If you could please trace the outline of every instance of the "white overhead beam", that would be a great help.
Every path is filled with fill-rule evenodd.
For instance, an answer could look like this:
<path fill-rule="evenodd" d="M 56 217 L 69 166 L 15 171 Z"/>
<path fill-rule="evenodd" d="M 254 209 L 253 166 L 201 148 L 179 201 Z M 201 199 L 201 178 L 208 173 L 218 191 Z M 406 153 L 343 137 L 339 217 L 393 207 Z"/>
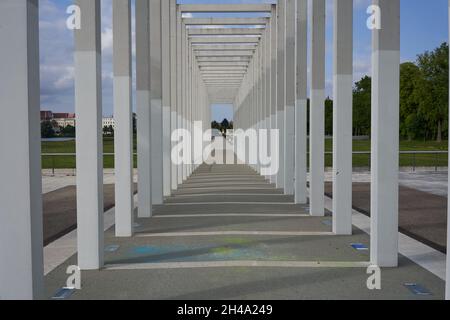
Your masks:
<path fill-rule="evenodd" d="M 239 67 L 244 67 L 241 69 L 244 69 L 248 67 L 248 62 L 198 62 L 198 66 L 202 69 L 208 67 L 225 68 L 234 67 L 232 66 Z"/>
<path fill-rule="evenodd" d="M 216 26 L 231 25 L 238 26 L 253 25 L 257 26 L 258 25 L 264 25 L 268 23 L 269 19 L 267 18 L 184 18 L 183 23 L 187 26 L 211 26 L 218 25 Z M 238 29 L 240 28 L 235 28 Z"/>
<path fill-rule="evenodd" d="M 183 4 L 179 6 L 182 13 L 188 12 L 190 13 L 209 12 L 213 13 L 214 12 L 271 12 L 272 4 Z"/>
<path fill-rule="evenodd" d="M 265 28 L 257 28 L 259 29 L 253 28 L 255 27 L 250 25 L 246 28 L 215 28 L 211 29 L 211 28 L 207 29 L 199 28 L 188 28 L 188 34 L 191 35 L 232 35 L 234 36 L 239 35 L 243 36 L 248 35 L 261 35 L 265 30 Z"/>
<path fill-rule="evenodd" d="M 199 63 L 204 62 L 221 62 L 219 63 L 226 62 L 247 62 L 247 63 L 251 60 L 250 57 L 198 57 L 197 60 Z"/>
<path fill-rule="evenodd" d="M 215 57 L 244 57 L 248 56 L 250 57 L 254 55 L 254 51 L 199 51 L 193 53 L 198 57 L 206 57 L 210 56 Z"/>
<path fill-rule="evenodd" d="M 259 37 L 238 37 L 226 36 L 222 37 L 216 36 L 217 37 L 212 36 L 214 37 L 190 37 L 190 43 L 194 45 L 196 44 L 194 43 L 207 44 L 215 44 L 213 43 L 220 44 L 244 44 L 242 43 L 249 44 L 257 44 L 261 41 Z"/>
<path fill-rule="evenodd" d="M 242 51 L 255 50 L 255 49 L 257 45 L 256 43 L 251 43 L 247 45 L 238 44 L 234 44 L 232 43 L 227 45 L 221 44 L 206 44 L 194 45 L 193 48 L 194 51 Z"/>

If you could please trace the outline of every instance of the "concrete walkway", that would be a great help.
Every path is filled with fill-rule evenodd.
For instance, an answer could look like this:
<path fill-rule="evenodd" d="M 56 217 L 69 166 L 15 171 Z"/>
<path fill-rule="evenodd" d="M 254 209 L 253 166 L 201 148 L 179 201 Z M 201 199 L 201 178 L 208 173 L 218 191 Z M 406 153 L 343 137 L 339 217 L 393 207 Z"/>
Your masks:
<path fill-rule="evenodd" d="M 287 196 L 248 167 L 239 165 L 203 165 L 174 195 L 166 200 L 164 205 L 155 207 L 154 217 L 150 219 L 138 219 L 135 237 L 116 239 L 112 228 L 105 233 L 105 269 L 98 271 L 82 272 L 83 289 L 72 294 L 72 299 L 443 299 L 444 281 L 401 255 L 399 268 L 382 270 L 382 291 L 369 291 L 366 286 L 369 251 L 357 251 L 350 246 L 354 243 L 362 243 L 369 247 L 369 236 L 355 227 L 353 236 L 334 236 L 331 232 L 330 217 L 317 218 L 308 216 L 308 206 L 294 205 L 292 197 Z M 68 265 L 76 265 L 76 255 L 46 276 L 47 297 L 51 298 L 66 282 L 67 276 L 65 272 Z M 432 295 L 415 295 L 405 287 L 405 283 L 417 283 L 429 290 Z"/>

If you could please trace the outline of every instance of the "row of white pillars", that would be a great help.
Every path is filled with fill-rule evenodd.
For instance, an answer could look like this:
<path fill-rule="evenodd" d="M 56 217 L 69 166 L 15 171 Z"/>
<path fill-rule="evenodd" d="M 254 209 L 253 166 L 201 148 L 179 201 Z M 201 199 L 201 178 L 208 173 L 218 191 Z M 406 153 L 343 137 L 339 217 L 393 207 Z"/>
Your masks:
<path fill-rule="evenodd" d="M 0 241 L 1 266 L 0 273 L 0 298 L 21 298 L 28 299 L 41 297 L 43 285 L 42 230 L 42 201 L 40 184 L 38 10 L 37 0 L 5 0 L 0 3 L 0 40 L 9 39 L 9 45 L 1 50 L 0 73 L 9 77 L 0 77 L 0 103 L 8 106 L 8 117 L 1 117 L 1 127 L 6 133 L 1 135 L 1 149 L 10 151 L 2 156 L 0 202 L 1 206 Z M 372 205 L 371 259 L 374 264 L 384 267 L 397 266 L 398 248 L 398 148 L 400 0 L 373 0 L 383 13 L 382 29 L 373 31 L 372 164 Z M 99 269 L 103 263 L 103 176 L 101 130 L 100 0 L 77 0 L 82 12 L 82 28 L 75 33 L 75 42 L 77 137 L 78 257 L 81 269 Z M 350 122 L 349 75 L 351 71 L 350 51 L 351 41 L 349 35 L 351 1 L 335 0 L 335 166 L 334 177 L 336 185 L 342 185 L 343 192 L 337 194 L 334 232 L 348 233 L 349 220 L 348 211 L 338 202 L 349 197 L 349 167 L 343 164 L 349 155 L 339 153 L 349 148 L 348 126 L 343 125 Z M 151 88 L 150 68 L 149 61 L 153 61 L 149 44 L 151 26 L 149 1 L 137 0 L 137 100 L 139 125 L 140 192 L 140 216 L 151 216 L 152 177 L 151 172 L 151 98 L 160 98 L 158 89 Z M 324 77 L 324 29 L 325 5 L 323 0 L 315 0 L 312 9 L 312 22 L 311 151 L 311 208 L 313 214 L 322 215 L 323 202 L 319 201 L 323 195 L 323 132 L 322 128 Z M 115 109 L 118 114 L 118 130 L 129 131 L 131 96 L 129 92 L 131 73 L 129 66 L 130 52 L 128 31 L 116 31 L 116 39 L 123 39 L 121 45 L 115 46 L 115 88 L 124 92 L 115 95 Z M 130 141 L 127 136 L 123 141 L 119 139 L 116 147 L 124 153 L 117 156 L 116 161 L 123 161 L 123 170 L 118 171 L 118 183 L 126 187 L 119 200 L 122 206 L 117 217 L 126 232 L 132 221 L 126 214 L 126 207 L 129 203 L 130 180 L 129 165 Z M 114 1 L 115 27 L 129 26 L 129 2 Z M 28 128 L 17 135 L 13 145 L 7 140 L 11 118 L 27 118 Z M 306 8 L 306 1 L 299 1 L 298 32 L 305 23 L 306 18 L 300 8 Z M 280 63 L 277 81 L 278 94 L 283 93 L 278 82 L 284 82 L 284 63 Z M 255 106 L 255 100 L 246 95 L 240 101 L 242 107 Z M 250 69 L 255 73 L 244 81 L 248 87 L 254 84 L 257 66 L 253 63 Z M 248 119 L 252 110 L 238 109 L 240 123 Z M 298 70 L 305 70 L 305 52 L 300 56 L 297 51 Z M 298 105 L 304 103 L 304 84 L 298 86 Z M 177 109 L 186 117 L 183 104 L 177 99 Z M 298 42 L 305 43 L 305 33 L 298 34 Z M 284 50 L 278 50 L 278 61 L 286 56 Z M 304 137 L 303 129 L 299 126 L 297 137 Z M 21 201 L 15 201 L 17 194 L 25 195 Z M 298 119 L 305 109 L 296 110 Z M 448 281 L 446 285 L 447 299 L 450 292 Z M 204 106 L 207 106 L 207 97 L 203 96 Z M 279 102 L 285 98 L 278 98 L 278 108 L 282 109 Z M 297 157 L 296 163 L 303 161 Z"/>
<path fill-rule="evenodd" d="M 374 31 L 374 54 L 373 111 L 372 122 L 373 126 L 372 215 L 372 262 L 382 267 L 397 266 L 398 230 L 398 147 L 399 11 L 398 1 L 379 1 L 373 2 L 384 12 L 384 29 Z M 296 203 L 306 203 L 306 112 L 307 98 L 306 94 L 307 54 L 307 1 L 278 1 L 277 13 L 277 101 L 276 128 L 280 130 L 280 169 L 276 178 L 277 186 L 283 188 L 286 194 L 295 193 Z M 333 233 L 345 235 L 352 233 L 352 94 L 353 72 L 353 0 L 344 0 L 334 2 L 334 59 L 333 82 L 334 86 L 333 193 Z M 324 216 L 324 164 L 325 138 L 324 134 L 325 66 L 325 24 L 326 4 L 325 0 L 312 1 L 310 52 L 311 59 L 310 150 L 310 194 L 311 216 Z M 250 104 L 246 103 L 248 97 L 240 101 L 244 108 L 250 108 L 253 119 L 245 128 L 260 124 L 262 111 L 266 106 L 261 106 L 259 65 L 262 53 L 258 50 L 249 68 L 255 77 L 245 89 L 250 93 Z M 297 74 L 285 66 L 297 64 Z M 297 101 L 295 97 L 295 83 L 297 83 Z M 297 23 L 293 22 L 297 11 Z M 238 125 L 242 116 L 239 112 Z M 296 100 L 297 108 L 292 107 Z M 297 123 L 293 124 L 292 119 L 296 119 Z M 261 47 L 265 45 L 263 37 Z"/>

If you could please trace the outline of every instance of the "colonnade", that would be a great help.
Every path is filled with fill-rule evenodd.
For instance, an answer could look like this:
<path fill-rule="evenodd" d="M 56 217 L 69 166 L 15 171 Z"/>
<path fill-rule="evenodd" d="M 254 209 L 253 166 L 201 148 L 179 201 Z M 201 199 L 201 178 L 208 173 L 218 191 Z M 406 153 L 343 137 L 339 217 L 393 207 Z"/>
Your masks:
<path fill-rule="evenodd" d="M 136 86 L 138 169 L 138 218 L 152 217 L 152 207 L 162 203 L 198 166 L 198 160 L 180 165 L 173 161 L 171 152 L 176 144 L 171 137 L 176 128 L 194 132 L 194 123 L 202 121 L 202 132 L 209 128 L 211 118 L 210 105 L 214 103 L 233 103 L 235 108 L 234 129 L 276 129 L 279 134 L 279 171 L 268 178 L 288 195 L 294 195 L 296 204 L 306 204 L 309 197 L 311 216 L 324 216 L 324 154 L 325 40 L 326 0 L 313 0 L 309 9 L 307 0 L 279 0 L 278 4 L 210 5 L 177 4 L 175 0 L 136 0 Z M 39 65 L 38 0 L 2 0 L 0 4 L 0 40 L 2 44 L 0 54 L 0 103 L 7 116 L 0 118 L 1 137 L 0 194 L 0 298 L 36 298 L 42 296 L 43 281 L 41 167 L 39 141 Z M 381 267 L 396 267 L 398 262 L 398 187 L 400 0 L 372 0 L 382 11 L 382 29 L 373 29 L 372 145 L 371 262 Z M 78 0 L 74 2 L 81 10 L 81 28 L 75 31 L 75 106 L 77 117 L 77 180 L 78 264 L 82 270 L 94 270 L 103 267 L 103 166 L 102 133 L 100 0 Z M 334 0 L 333 80 L 334 118 L 333 161 L 334 199 L 333 230 L 336 235 L 347 235 L 352 233 L 352 152 L 353 0 Z M 134 235 L 133 209 L 132 52 L 131 0 L 113 0 L 114 63 L 114 90 L 116 189 L 116 235 L 121 238 Z M 260 14 L 258 18 L 199 18 L 196 13 L 251 12 Z M 16 130 L 16 123 L 7 119 L 25 119 L 23 130 Z M 7 138 L 8 132 L 15 132 L 15 140 Z M 310 178 L 307 186 L 308 152 Z M 307 120 L 309 90 L 309 131 Z"/>

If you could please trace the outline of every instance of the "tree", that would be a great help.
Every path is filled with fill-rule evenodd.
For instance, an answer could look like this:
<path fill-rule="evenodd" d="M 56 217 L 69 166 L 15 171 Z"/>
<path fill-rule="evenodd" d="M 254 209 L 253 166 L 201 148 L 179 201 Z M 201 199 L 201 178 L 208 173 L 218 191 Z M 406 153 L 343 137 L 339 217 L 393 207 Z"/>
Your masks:
<path fill-rule="evenodd" d="M 354 135 L 358 136 L 363 135 L 370 135 L 371 119 L 371 78 L 368 76 L 364 76 L 360 81 L 355 83 L 355 86 L 353 92 L 353 117 Z"/>
<path fill-rule="evenodd" d="M 75 127 L 69 125 L 64 128 L 62 128 L 60 133 L 63 137 L 74 138 L 76 136 Z"/>
<path fill-rule="evenodd" d="M 435 137 L 438 142 L 442 142 L 442 135 L 444 127 L 448 126 L 448 88 L 449 78 L 448 71 L 449 65 L 448 61 L 449 53 L 449 48 L 447 43 L 443 43 L 442 45 L 431 52 L 426 52 L 418 56 L 417 64 L 421 72 L 421 78 L 418 84 L 416 95 L 419 105 L 419 111 L 432 126 L 435 132 Z"/>
<path fill-rule="evenodd" d="M 426 127 L 426 123 L 419 111 L 419 102 L 417 94 L 418 86 L 421 80 L 421 73 L 419 67 L 413 63 L 407 62 L 400 65 L 400 135 L 411 140 L 425 135 Z"/>
<path fill-rule="evenodd" d="M 111 126 L 107 126 L 103 128 L 103 135 L 105 136 L 109 136 L 113 137 L 114 135 L 114 129 L 112 125 Z"/>
<path fill-rule="evenodd" d="M 221 130 L 221 126 L 220 125 L 217 121 L 213 121 L 211 125 L 212 130 L 213 129 L 216 129 L 220 131 Z"/>
<path fill-rule="evenodd" d="M 56 134 L 51 121 L 45 121 L 41 122 L 41 137 L 44 138 L 51 138 L 55 137 Z"/>
<path fill-rule="evenodd" d="M 221 124 L 221 126 L 222 132 L 226 132 L 226 130 L 230 129 L 230 124 L 228 120 L 226 119 L 224 119 Z"/>
<path fill-rule="evenodd" d="M 333 135 L 333 100 L 331 100 L 328 96 L 325 101 L 325 133 L 328 137 L 329 136 Z"/>

